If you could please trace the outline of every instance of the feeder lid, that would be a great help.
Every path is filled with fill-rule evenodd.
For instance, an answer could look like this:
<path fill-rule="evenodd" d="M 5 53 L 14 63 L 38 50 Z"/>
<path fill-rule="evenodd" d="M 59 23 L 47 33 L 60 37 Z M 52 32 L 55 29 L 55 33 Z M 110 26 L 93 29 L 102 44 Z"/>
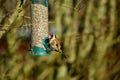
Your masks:
<path fill-rule="evenodd" d="M 32 4 L 38 4 L 39 3 L 46 6 L 47 8 L 48 6 L 48 0 L 31 0 Z"/>

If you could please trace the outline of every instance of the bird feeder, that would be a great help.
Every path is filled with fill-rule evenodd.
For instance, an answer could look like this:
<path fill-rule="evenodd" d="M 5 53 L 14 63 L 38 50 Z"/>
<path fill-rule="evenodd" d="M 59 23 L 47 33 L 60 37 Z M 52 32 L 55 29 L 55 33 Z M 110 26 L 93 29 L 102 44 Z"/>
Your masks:
<path fill-rule="evenodd" d="M 35 56 L 44 56 L 49 55 L 49 51 L 45 49 L 44 45 L 47 45 L 48 41 L 47 43 L 48 38 L 47 40 L 48 36 L 47 38 L 48 34 L 48 0 L 31 0 L 31 17 L 32 31 L 32 37 L 31 42 L 32 40 L 31 47 L 32 55 Z"/>

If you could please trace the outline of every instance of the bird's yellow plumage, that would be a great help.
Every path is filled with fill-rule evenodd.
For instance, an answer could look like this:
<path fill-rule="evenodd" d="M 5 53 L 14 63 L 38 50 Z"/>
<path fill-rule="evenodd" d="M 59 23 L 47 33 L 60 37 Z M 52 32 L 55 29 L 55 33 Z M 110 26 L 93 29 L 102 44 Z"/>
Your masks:
<path fill-rule="evenodd" d="M 65 54 L 64 56 L 62 49 L 61 51 L 61 45 L 57 38 L 56 39 L 56 35 L 52 34 L 49 35 L 50 43 L 51 47 L 54 49 L 56 49 L 54 50 L 62 54 L 62 56 L 66 58 Z"/>

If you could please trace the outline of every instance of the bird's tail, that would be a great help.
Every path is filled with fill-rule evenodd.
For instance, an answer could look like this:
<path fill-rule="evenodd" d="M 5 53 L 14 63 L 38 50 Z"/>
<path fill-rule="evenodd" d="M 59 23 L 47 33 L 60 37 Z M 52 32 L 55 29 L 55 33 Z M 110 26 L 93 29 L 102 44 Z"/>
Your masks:
<path fill-rule="evenodd" d="M 58 48 L 59 50 L 57 52 L 61 53 L 62 57 L 67 58 L 63 51 L 62 50 Z"/>
<path fill-rule="evenodd" d="M 61 51 L 61 55 L 65 58 L 67 58 L 65 54 L 62 52 Z"/>

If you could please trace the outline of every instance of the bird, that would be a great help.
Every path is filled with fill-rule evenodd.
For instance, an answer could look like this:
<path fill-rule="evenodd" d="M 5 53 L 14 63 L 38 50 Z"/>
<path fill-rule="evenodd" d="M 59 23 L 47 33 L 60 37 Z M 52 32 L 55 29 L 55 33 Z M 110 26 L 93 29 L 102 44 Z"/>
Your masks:
<path fill-rule="evenodd" d="M 63 52 L 61 44 L 57 38 L 56 39 L 56 35 L 51 33 L 50 35 L 49 33 L 49 42 L 54 51 L 61 53 L 61 55 L 65 58 L 67 58 L 65 54 Z"/>

